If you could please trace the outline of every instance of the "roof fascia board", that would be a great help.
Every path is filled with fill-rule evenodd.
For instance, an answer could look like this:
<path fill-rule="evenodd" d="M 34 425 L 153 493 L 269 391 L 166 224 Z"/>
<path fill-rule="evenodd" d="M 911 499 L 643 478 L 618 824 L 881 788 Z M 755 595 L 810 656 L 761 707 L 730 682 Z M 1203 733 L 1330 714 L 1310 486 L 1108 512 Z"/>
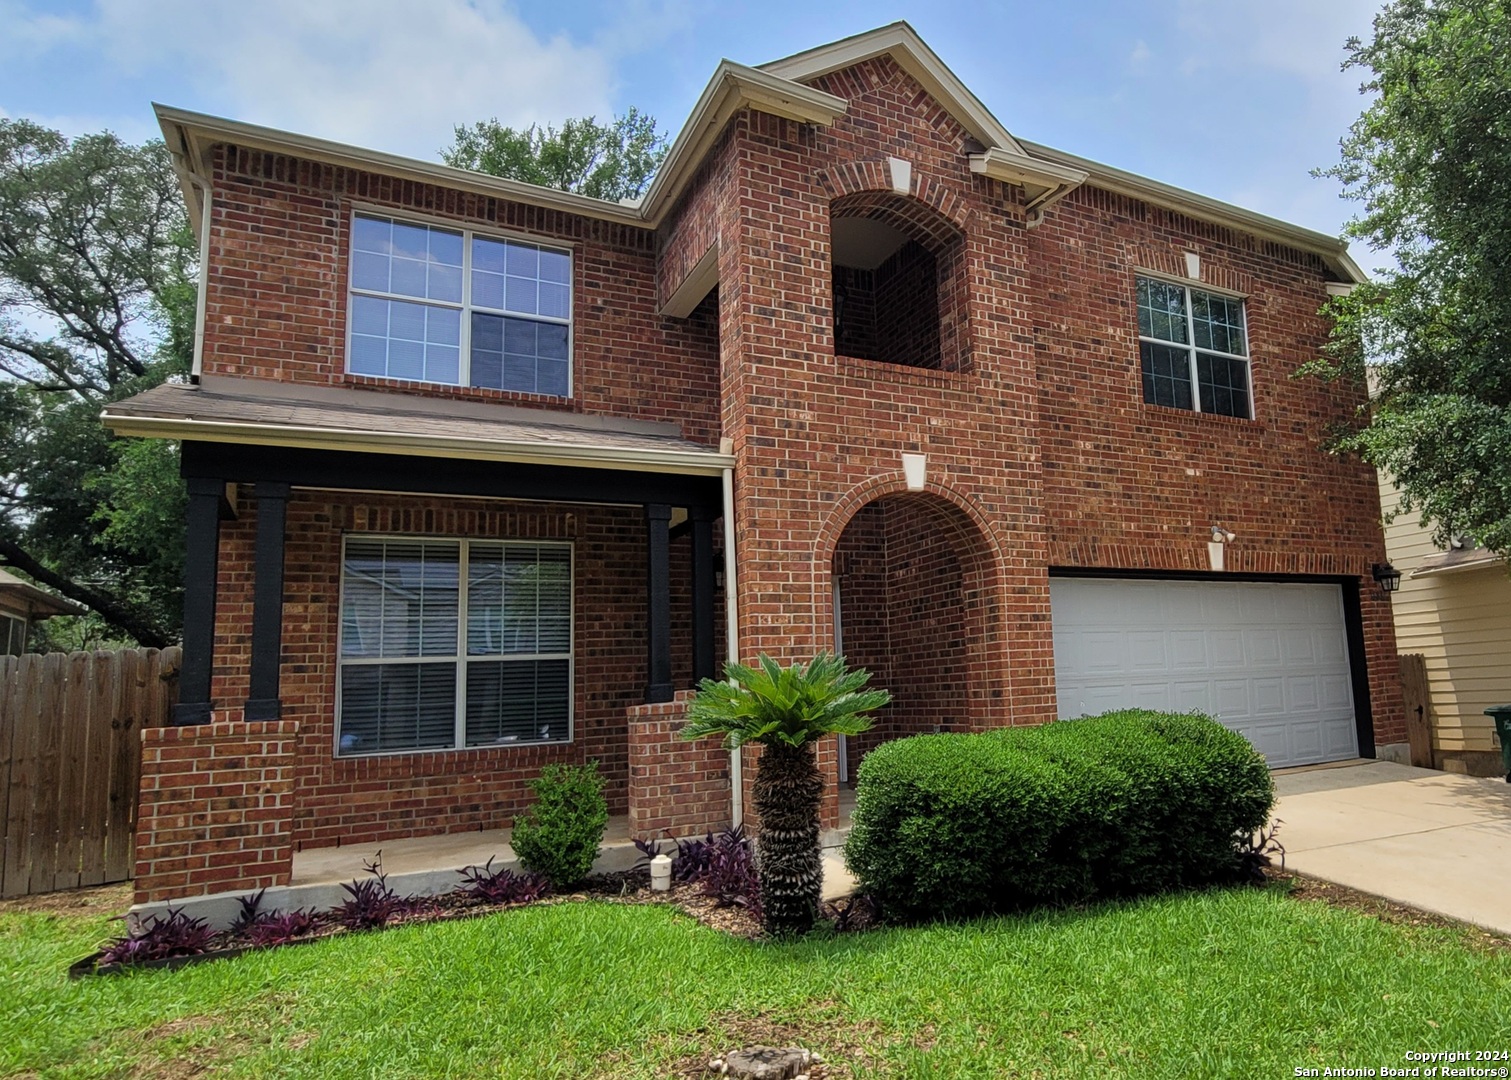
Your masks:
<path fill-rule="evenodd" d="M 789 80 L 807 81 L 885 54 L 890 54 L 897 63 L 989 149 L 998 148 L 1022 155 L 1023 147 L 905 21 L 896 23 L 762 65 L 761 70 Z"/>
<path fill-rule="evenodd" d="M 154 109 L 169 148 L 180 148 L 190 167 L 207 176 L 209 169 L 205 156 L 213 143 L 223 142 L 431 184 L 626 225 L 654 229 L 672 205 L 725 124 L 739 110 L 747 107 L 801 122 L 829 125 L 849 108 L 845 99 L 729 61 L 722 61 L 644 197 L 637 203 L 618 203 L 355 146 L 156 104 Z M 186 184 L 186 198 L 193 206 L 193 197 Z"/>
<path fill-rule="evenodd" d="M 1312 230 L 1046 146 L 1025 141 L 1023 147 L 1036 157 L 1057 164 L 1083 170 L 1087 173 L 1086 183 L 1182 212 L 1200 219 L 1230 226 L 1244 232 L 1322 256 L 1336 271 L 1358 284 L 1369 280 L 1347 253 L 1347 244 L 1333 236 Z"/>
<path fill-rule="evenodd" d="M 745 106 L 796 121 L 827 126 L 849 109 L 847 100 L 728 60 L 722 60 L 674 142 L 640 204 L 645 222 L 653 227 L 659 224 L 679 197 L 729 120 Z"/>
<path fill-rule="evenodd" d="M 637 208 L 572 193 L 313 137 L 155 104 L 154 109 L 169 146 L 182 145 L 191 153 L 189 160 L 206 174 L 209 163 L 203 158 L 211 144 L 223 142 L 431 184 L 633 226 L 647 227 Z"/>
<path fill-rule="evenodd" d="M 586 467 L 690 475 L 721 475 L 723 470 L 734 466 L 733 454 L 668 450 L 637 450 L 615 447 L 543 447 L 534 443 L 493 441 L 378 431 L 121 415 L 106 409 L 101 415 L 102 422 L 118 435 L 255 445 L 398 454 L 402 455 Z"/>

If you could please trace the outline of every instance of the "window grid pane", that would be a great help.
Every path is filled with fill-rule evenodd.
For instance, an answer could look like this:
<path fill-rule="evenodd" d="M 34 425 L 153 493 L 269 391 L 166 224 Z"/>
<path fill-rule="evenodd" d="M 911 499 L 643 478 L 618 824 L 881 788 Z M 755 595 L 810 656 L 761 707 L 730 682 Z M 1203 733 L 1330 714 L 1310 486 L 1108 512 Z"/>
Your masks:
<path fill-rule="evenodd" d="M 1246 361 L 1197 352 L 1198 382 L 1202 411 L 1248 419 L 1251 415 L 1248 390 Z"/>
<path fill-rule="evenodd" d="M 358 214 L 352 219 L 352 288 L 388 297 L 351 294 L 349 368 L 354 374 L 459 385 L 470 359 L 470 385 L 566 398 L 570 392 L 571 254 L 527 243 L 477 237 L 468 232 Z M 461 319 L 470 307 L 471 357 L 463 358 Z M 464 253 L 470 250 L 471 271 L 464 285 Z"/>
<path fill-rule="evenodd" d="M 1141 363 L 1145 403 L 1187 409 L 1193 409 L 1188 350 L 1181 348 L 1174 348 L 1144 341 L 1141 345 Z"/>

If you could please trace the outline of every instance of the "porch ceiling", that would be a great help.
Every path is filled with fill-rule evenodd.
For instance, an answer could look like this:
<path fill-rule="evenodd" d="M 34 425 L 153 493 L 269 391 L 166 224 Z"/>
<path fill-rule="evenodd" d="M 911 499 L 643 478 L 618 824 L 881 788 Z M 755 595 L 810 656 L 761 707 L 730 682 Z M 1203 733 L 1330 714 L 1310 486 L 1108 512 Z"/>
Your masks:
<path fill-rule="evenodd" d="M 555 465 L 694 475 L 717 475 L 734 464 L 733 456 L 682 438 L 677 426 L 428 399 L 337 388 L 290 388 L 257 380 L 220 378 L 199 386 L 165 384 L 110 406 L 102 413 L 102 421 L 117 434 L 239 444 Z"/>

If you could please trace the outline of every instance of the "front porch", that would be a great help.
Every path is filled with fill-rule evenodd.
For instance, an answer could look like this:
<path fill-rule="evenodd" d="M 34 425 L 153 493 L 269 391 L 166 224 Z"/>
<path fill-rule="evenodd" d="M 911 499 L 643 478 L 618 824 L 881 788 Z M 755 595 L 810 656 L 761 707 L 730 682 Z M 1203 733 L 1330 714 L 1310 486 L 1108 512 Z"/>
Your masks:
<path fill-rule="evenodd" d="M 113 407 L 112 426 L 126 433 L 181 437 L 189 494 L 183 675 L 175 725 L 147 735 L 138 842 L 138 901 L 300 885 L 311 852 L 330 848 L 404 858 L 402 843 L 461 851 L 479 836 L 494 839 L 530 801 L 528 784 L 548 764 L 598 762 L 610 808 L 638 835 L 686 834 L 728 824 L 732 803 L 729 755 L 676 740 L 685 708 L 676 693 L 715 673 L 724 644 L 719 545 L 728 454 L 682 439 L 676 426 L 510 408 L 333 390 L 293 399 L 249 380 L 220 378 L 196 387 L 165 386 Z"/>

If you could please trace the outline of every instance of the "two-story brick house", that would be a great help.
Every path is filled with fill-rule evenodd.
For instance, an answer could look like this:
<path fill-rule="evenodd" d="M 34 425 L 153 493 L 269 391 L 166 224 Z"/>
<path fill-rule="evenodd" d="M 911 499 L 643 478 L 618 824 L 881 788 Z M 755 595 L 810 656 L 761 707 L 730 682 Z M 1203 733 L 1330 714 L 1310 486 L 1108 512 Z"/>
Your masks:
<path fill-rule="evenodd" d="M 158 109 L 204 249 L 200 329 L 193 385 L 163 386 L 106 411 L 115 432 L 181 440 L 190 501 L 181 723 L 147 733 L 137 881 L 140 901 L 286 881 L 293 849 L 508 825 L 544 762 L 598 760 L 633 832 L 696 831 L 738 816 L 741 763 L 711 746 L 680 744 L 678 693 L 729 657 L 799 659 L 837 645 L 895 695 L 871 735 L 820 749 L 822 767 L 841 781 L 875 740 L 921 731 L 1029 724 L 1124 704 L 1206 709 L 1246 733 L 1278 766 L 1368 755 L 1403 739 L 1389 605 L 1370 577 L 1384 556 L 1373 473 L 1320 449 L 1325 430 L 1359 405 L 1353 389 L 1290 377 L 1326 337 L 1319 305 L 1359 275 L 1338 240 L 1012 137 L 903 23 L 758 68 L 722 63 L 643 199 L 619 205 L 174 109 Z"/>

